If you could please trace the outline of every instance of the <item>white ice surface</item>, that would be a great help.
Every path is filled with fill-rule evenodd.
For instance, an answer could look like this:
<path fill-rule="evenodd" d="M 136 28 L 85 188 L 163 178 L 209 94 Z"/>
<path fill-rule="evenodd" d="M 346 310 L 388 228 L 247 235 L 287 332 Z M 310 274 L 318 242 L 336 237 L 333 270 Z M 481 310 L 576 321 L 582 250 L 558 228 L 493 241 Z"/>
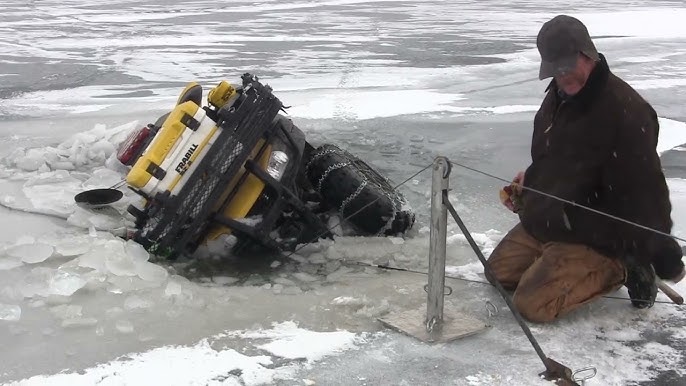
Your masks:
<path fill-rule="evenodd" d="M 217 9 L 214 3 L 202 1 L 179 5 L 177 12 L 151 12 L 146 8 L 102 10 L 81 6 L 39 8 L 39 18 L 57 28 L 66 28 L 81 17 L 88 17 L 93 26 L 103 23 L 113 28 L 130 20 L 138 21 L 130 27 L 139 32 L 156 31 L 150 34 L 134 33 L 104 38 L 98 29 L 85 24 L 82 35 L 53 37 L 49 41 L 50 50 L 37 51 L 46 37 L 40 32 L 21 28 L 36 22 L 30 18 L 11 21 L 4 25 L 17 27 L 6 43 L 0 44 L 0 51 L 16 56 L 26 51 L 32 54 L 57 59 L 82 55 L 77 50 L 91 48 L 97 57 L 109 61 L 128 74 L 139 76 L 145 81 L 199 80 L 209 86 L 225 74 L 218 68 L 226 53 L 243 51 L 253 42 L 301 42 L 320 43 L 331 51 L 294 50 L 279 60 L 279 71 L 289 75 L 267 80 L 292 107 L 291 112 L 296 117 L 340 117 L 366 119 L 373 110 L 379 116 L 453 110 L 457 108 L 488 107 L 471 105 L 461 93 L 449 89 L 478 80 L 491 86 L 523 79 L 510 77 L 526 71 L 534 76 L 539 61 L 533 44 L 541 22 L 558 13 L 560 9 L 525 10 L 503 5 L 465 3 L 455 8 L 448 2 L 419 2 L 407 11 L 415 15 L 411 28 L 404 28 L 405 24 L 388 22 L 372 27 L 364 17 L 348 30 L 322 35 L 306 32 L 287 34 L 264 27 L 276 14 L 298 23 L 306 23 L 308 12 L 315 12 L 333 23 L 345 21 L 324 10 L 331 5 L 363 6 L 365 11 L 383 5 L 383 1 L 313 2 L 287 3 L 269 2 Z M 452 33 L 454 20 L 460 20 L 460 34 L 466 37 L 489 39 L 511 39 L 530 47 L 515 54 L 492 55 L 508 60 L 504 63 L 475 66 L 450 66 L 439 68 L 417 68 L 395 65 L 382 57 L 385 62 L 370 62 L 369 54 L 356 49 L 339 50 L 356 43 L 374 43 L 389 36 L 404 37 L 426 28 Z M 682 22 L 686 12 L 683 8 L 634 6 L 608 11 L 620 2 L 566 10 L 586 23 L 592 36 L 613 36 L 598 42 L 600 49 L 615 52 L 615 47 L 630 43 L 647 44 L 686 37 L 686 30 Z M 133 85 L 103 87 L 85 86 L 74 89 L 30 92 L 6 101 L 7 107 L 22 110 L 69 111 L 76 114 L 95 112 L 126 103 L 128 111 L 144 111 L 151 108 L 163 108 L 176 97 L 177 89 L 157 89 L 153 95 L 137 98 L 138 103 L 131 104 L 116 94 L 127 94 Z M 180 35 L 159 31 L 158 20 L 173 21 L 178 18 L 206 13 L 253 12 L 261 9 L 268 13 L 258 14 L 253 33 L 217 33 L 212 25 L 195 25 Z M 648 69 L 652 73 L 647 79 L 627 79 L 639 89 L 669 88 L 684 82 L 678 68 Z M 663 60 L 676 52 L 656 45 L 652 56 L 625 55 L 619 50 L 609 59 L 613 62 L 644 63 Z M 196 47 L 189 53 L 186 47 L 190 41 Z M 504 106 L 494 106 L 498 110 L 512 110 Z M 320 92 L 302 93 L 317 87 Z M 401 103 L 410 100 L 416 103 Z"/>
<path fill-rule="evenodd" d="M 50 258 L 54 252 L 71 260 L 56 269 L 42 266 L 31 269 L 20 292 L 24 298 L 38 300 L 56 296 L 69 298 L 79 291 L 90 291 L 100 288 L 115 294 L 128 294 L 143 288 L 163 288 L 166 296 L 178 304 L 196 304 L 204 300 L 194 298 L 193 284 L 177 276 L 170 278 L 164 268 L 148 262 L 148 256 L 137 245 L 96 232 L 95 237 L 75 234 L 64 238 L 46 238 L 39 234 L 25 239 L 26 243 L 6 247 L 5 259 L 14 259 L 14 267 Z M 170 369 L 163 375 L 165 384 L 184 384 L 191 379 L 208 381 L 227 371 L 226 364 L 242 371 L 241 381 L 247 384 L 269 383 L 281 377 L 287 377 L 298 369 L 291 364 L 270 369 L 270 356 L 251 356 L 229 349 L 215 350 L 204 340 L 190 346 L 160 347 L 151 351 L 130 354 L 127 359 L 118 359 L 78 372 L 39 375 L 26 380 L 22 385 L 43 384 L 91 384 L 96 379 L 104 379 L 108 382 L 142 384 L 147 382 L 146 374 L 158 373 L 160 368 Z M 6 160 L 5 165 L 15 181 L 25 180 L 23 187 L 10 201 L 22 203 L 24 209 L 69 215 L 71 220 L 78 213 L 85 217 L 84 223 L 69 221 L 86 229 L 94 224 L 93 214 L 65 204 L 66 196 L 81 189 L 103 186 L 117 181 L 117 172 L 101 165 L 108 156 L 90 151 L 88 144 L 107 142 L 115 146 L 127 131 L 134 127 L 133 123 L 109 130 L 98 125 L 94 130 L 72 137 L 56 147 L 38 148 L 34 159 L 40 162 L 56 153 L 61 157 L 80 160 L 79 167 L 39 172 L 24 170 L 17 160 L 22 154 Z M 345 331 L 322 333 L 296 328 L 294 324 L 286 323 L 269 330 L 227 332 L 222 336 L 259 340 L 254 346 L 275 356 L 291 360 L 306 358 L 309 364 L 363 344 L 356 335 Z M 372 263 L 403 263 L 422 259 L 426 251 L 426 240 L 422 237 L 406 240 L 392 238 L 363 240 L 343 237 L 333 245 L 322 245 L 293 259 L 331 260 L 351 258 Z M 640 378 L 639 374 L 651 374 L 651 364 L 658 358 L 666 363 L 677 363 L 682 356 L 668 347 L 656 343 L 647 348 L 649 352 L 633 352 L 624 346 L 625 337 L 638 336 L 642 326 L 628 328 L 623 325 L 622 329 L 613 326 L 609 332 L 616 335 L 614 341 L 605 343 L 604 349 L 621 353 L 621 360 L 611 356 L 596 357 L 592 360 L 605 366 L 605 372 L 598 378 L 617 385 L 626 377 L 625 373 L 607 373 L 607 367 L 619 366 L 619 362 L 632 361 L 636 364 L 634 377 Z M 682 219 L 686 217 L 686 180 L 669 179 L 674 208 L 675 236 L 686 237 Z M 686 141 L 684 123 L 661 118 L 660 153 Z M 82 314 L 80 308 L 53 309 L 60 316 L 62 328 L 79 328 L 98 325 L 99 319 Z M 448 265 L 446 272 L 449 276 L 484 281 L 481 264 L 475 261 L 464 265 Z M 474 232 L 473 236 L 486 257 L 503 236 L 503 230 L 490 230 L 484 233 Z M 377 312 L 365 299 L 341 298 L 334 305 L 354 310 L 360 315 Z M 154 304 L 134 294 L 128 296 L 123 305 L 128 312 L 148 311 Z M 274 294 L 302 293 L 294 281 L 283 278 L 273 285 Z M 21 309 L 9 304 L 1 307 L 5 321 L 21 321 Z M 467 246 L 465 237 L 452 225 L 448 238 L 451 248 Z M 136 326 L 126 319 L 117 319 L 114 327 L 120 334 L 136 334 Z M 592 328 L 597 321 L 581 319 L 560 327 L 569 334 L 582 323 Z M 472 384 L 492 382 L 493 375 L 476 373 L 467 380 Z M 327 281 L 334 283 L 351 271 L 343 268 L 327 276 Z M 304 283 L 313 281 L 310 275 L 302 273 L 292 278 Z M 231 284 L 234 280 L 217 277 L 217 284 Z M 48 194 L 57 185 L 64 195 Z M 683 283 L 675 288 L 683 293 L 686 289 Z M 52 149 L 68 149 L 61 153 Z M 30 201 L 21 200 L 27 195 Z"/>

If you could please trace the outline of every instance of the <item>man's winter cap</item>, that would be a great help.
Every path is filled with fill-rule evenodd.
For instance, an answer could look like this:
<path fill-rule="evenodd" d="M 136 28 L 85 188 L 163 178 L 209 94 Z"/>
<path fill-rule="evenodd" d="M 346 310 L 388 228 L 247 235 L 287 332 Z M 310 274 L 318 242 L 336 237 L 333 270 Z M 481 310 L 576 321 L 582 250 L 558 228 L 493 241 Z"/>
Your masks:
<path fill-rule="evenodd" d="M 578 54 L 582 53 L 595 61 L 599 61 L 599 55 L 586 27 L 581 21 L 573 17 L 565 15 L 559 15 L 543 24 L 537 37 L 537 45 L 541 58 L 541 64 L 539 74 L 539 79 L 544 79 L 565 73 L 575 68 L 576 66 Z"/>

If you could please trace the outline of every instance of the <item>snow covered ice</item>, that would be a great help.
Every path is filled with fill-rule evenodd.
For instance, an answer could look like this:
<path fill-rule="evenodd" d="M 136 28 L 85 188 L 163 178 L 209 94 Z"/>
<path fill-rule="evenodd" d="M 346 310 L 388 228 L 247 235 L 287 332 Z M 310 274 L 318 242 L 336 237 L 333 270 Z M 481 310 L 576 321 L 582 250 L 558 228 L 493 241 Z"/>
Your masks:
<path fill-rule="evenodd" d="M 157 261 L 138 245 L 113 236 L 132 223 L 125 209 L 138 198 L 126 188 L 123 199 L 101 212 L 78 207 L 72 197 L 83 190 L 114 186 L 127 173 L 114 154 L 128 133 L 166 113 L 187 81 L 196 80 L 207 88 L 250 70 L 274 88 L 292 118 L 313 143 L 335 143 L 364 159 L 397 184 L 441 155 L 508 179 L 527 164 L 532 115 L 538 109 L 546 84 L 537 80 L 538 56 L 534 43 L 540 23 L 558 13 L 573 13 L 585 22 L 613 69 L 655 106 L 661 127 L 658 146 L 672 194 L 674 234 L 686 238 L 686 153 L 678 150 L 686 143 L 686 66 L 684 9 L 666 1 L 545 2 L 336 0 L 323 2 L 241 1 L 222 7 L 204 0 L 182 3 L 114 1 L 105 6 L 91 0 L 26 2 L 0 1 L 3 8 L 0 53 L 2 133 L 0 137 L 0 338 L 9 349 L 0 354 L 0 382 L 22 385 L 89 385 L 99 381 L 132 384 L 394 384 L 525 385 L 546 384 L 536 377 L 542 366 L 497 293 L 489 286 L 446 279 L 454 291 L 445 306 L 480 317 L 492 327 L 482 334 L 437 347 L 420 343 L 381 327 L 376 319 L 393 311 L 424 307 L 426 276 L 364 267 L 370 263 L 421 271 L 427 270 L 430 171 L 417 176 L 400 188 L 418 214 L 416 228 L 406 239 L 342 237 L 307 247 L 287 259 L 216 260 L 236 239 L 222 239 L 196 261 Z M 531 327 L 547 355 L 575 369 L 593 365 L 599 372 L 587 385 L 674 384 L 684 383 L 684 309 L 661 303 L 649 310 L 633 310 L 625 300 L 601 299 L 559 323 Z M 496 191 L 502 183 L 453 167 L 450 198 L 486 256 L 516 221 L 500 207 Z M 482 268 L 456 224 L 449 221 L 447 275 L 484 282 Z M 493 302 L 501 311 L 489 319 L 484 302 Z M 674 287 L 686 294 L 686 283 Z"/>

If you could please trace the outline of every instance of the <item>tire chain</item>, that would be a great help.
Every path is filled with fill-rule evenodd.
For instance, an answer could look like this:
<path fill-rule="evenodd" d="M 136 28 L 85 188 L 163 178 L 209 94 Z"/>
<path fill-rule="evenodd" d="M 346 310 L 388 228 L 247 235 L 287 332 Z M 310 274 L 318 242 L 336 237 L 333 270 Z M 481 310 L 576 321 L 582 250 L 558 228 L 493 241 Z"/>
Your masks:
<path fill-rule="evenodd" d="M 343 201 L 341 204 L 339 211 L 342 216 L 345 216 L 344 210 L 346 209 L 347 205 L 349 205 L 363 190 L 367 185 L 368 184 L 368 180 L 369 179 L 365 178 L 364 179 L 360 184 L 356 191 L 354 192 L 345 199 Z"/>
<path fill-rule="evenodd" d="M 324 172 L 320 178 L 317 185 L 317 190 L 319 194 L 321 194 L 322 186 L 323 182 L 328 178 L 329 174 L 336 170 L 340 169 L 347 166 L 351 165 L 351 162 L 340 162 L 342 163 L 337 163 L 329 166 Z"/>
<path fill-rule="evenodd" d="M 344 213 L 345 208 L 358 196 L 369 183 L 375 185 L 378 189 L 382 191 L 394 207 L 393 217 L 388 220 L 387 225 L 378 231 L 376 235 L 381 235 L 387 230 L 391 228 L 393 223 L 396 219 L 402 208 L 402 204 L 407 201 L 394 189 L 387 189 L 373 179 L 370 180 L 363 169 L 356 168 L 364 178 L 360 185 L 350 196 L 343 200 L 339 209 L 339 213 L 347 220 Z M 336 147 L 323 150 L 313 155 L 306 166 L 306 174 L 308 174 L 314 161 L 328 155 L 338 153 L 343 154 L 347 153 L 340 148 Z M 318 182 L 317 187 L 318 194 L 321 194 L 322 185 L 330 173 L 345 166 L 355 165 L 351 162 L 343 162 L 329 166 L 324 172 Z M 390 187 L 392 182 L 385 176 L 378 174 Z"/>

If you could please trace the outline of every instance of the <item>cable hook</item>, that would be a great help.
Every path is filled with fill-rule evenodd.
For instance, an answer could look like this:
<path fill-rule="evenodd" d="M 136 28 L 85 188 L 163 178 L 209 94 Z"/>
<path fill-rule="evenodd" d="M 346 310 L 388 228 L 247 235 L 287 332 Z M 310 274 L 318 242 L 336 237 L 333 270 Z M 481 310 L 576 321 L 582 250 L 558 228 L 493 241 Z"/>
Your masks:
<path fill-rule="evenodd" d="M 489 317 L 492 317 L 498 314 L 499 312 L 499 310 L 497 306 L 490 301 L 486 301 L 485 306 L 486 309 Z"/>
<path fill-rule="evenodd" d="M 582 386 L 585 385 L 585 381 L 586 381 L 593 378 L 597 375 L 597 371 L 596 367 L 592 366 L 588 366 L 577 370 L 572 373 L 572 377 L 574 381 L 582 382 Z M 583 373 L 588 372 L 588 374 L 584 375 L 583 376 Z M 577 374 L 582 374 L 581 377 Z"/>

